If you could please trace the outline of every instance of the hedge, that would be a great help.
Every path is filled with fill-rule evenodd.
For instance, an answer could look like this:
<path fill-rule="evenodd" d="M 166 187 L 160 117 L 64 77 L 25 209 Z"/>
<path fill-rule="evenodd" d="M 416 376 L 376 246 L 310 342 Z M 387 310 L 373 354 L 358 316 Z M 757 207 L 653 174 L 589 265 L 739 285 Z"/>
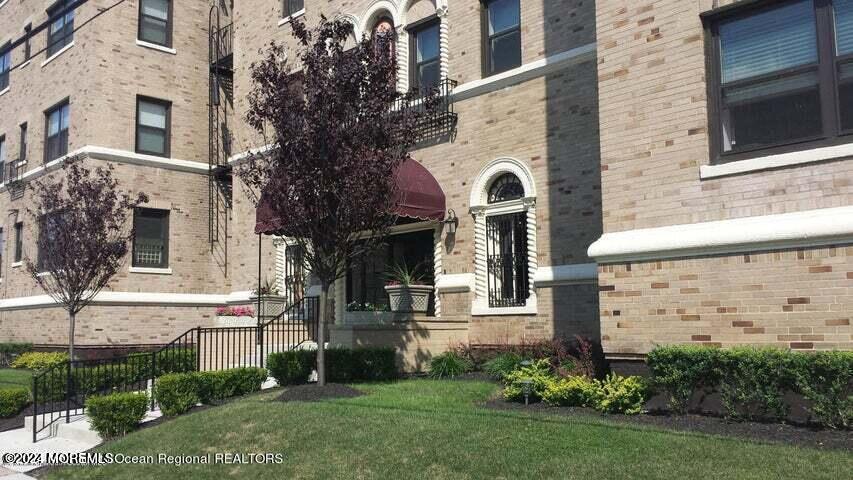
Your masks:
<path fill-rule="evenodd" d="M 267 372 L 264 368 L 245 367 L 212 372 L 193 372 L 166 374 L 156 380 L 154 394 L 163 414 L 167 416 L 174 416 L 184 413 L 199 403 L 209 404 L 229 397 L 243 395 L 258 391 L 267 377 Z"/>
<path fill-rule="evenodd" d="M 381 381 L 393 379 L 397 376 L 396 359 L 396 353 L 393 347 L 358 347 L 353 349 L 335 348 L 325 350 L 326 362 L 327 381 L 335 383 L 347 383 L 365 381 Z M 287 351 L 269 354 L 266 364 L 272 375 L 281 386 L 305 383 L 316 365 L 316 351 L 303 350 Z"/>
<path fill-rule="evenodd" d="M 30 403 L 30 395 L 29 390 L 25 387 L 12 387 L 8 388 L 0 389 L 0 418 L 10 417 L 17 414 Z"/>
<path fill-rule="evenodd" d="M 146 393 L 123 393 L 119 392 L 106 395 L 97 395 L 87 398 L 85 406 L 87 415 L 90 420 L 93 429 L 99 433 L 104 439 L 109 439 L 124 435 L 135 429 L 144 417 L 148 407 L 148 397 Z"/>
<path fill-rule="evenodd" d="M 704 347 L 675 345 L 656 348 L 649 353 L 646 360 L 650 370 L 652 384 L 668 395 L 670 408 L 675 412 L 684 412 L 694 392 L 702 390 L 719 392 L 727 416 L 731 418 L 782 420 L 788 413 L 788 407 L 783 399 L 786 392 L 791 391 L 802 395 L 808 402 L 807 408 L 818 423 L 833 428 L 849 428 L 853 422 L 853 352 L 797 352 L 773 348 L 740 347 L 726 350 Z"/>
<path fill-rule="evenodd" d="M 38 371 L 42 371 L 64 363 L 68 361 L 68 354 L 64 352 L 26 352 L 18 356 L 11 364 L 11 368 L 22 369 L 29 369 Z"/>
<path fill-rule="evenodd" d="M 24 353 L 31 351 L 33 347 L 31 343 L 0 343 L 0 367 L 9 367 L 16 357 Z"/>

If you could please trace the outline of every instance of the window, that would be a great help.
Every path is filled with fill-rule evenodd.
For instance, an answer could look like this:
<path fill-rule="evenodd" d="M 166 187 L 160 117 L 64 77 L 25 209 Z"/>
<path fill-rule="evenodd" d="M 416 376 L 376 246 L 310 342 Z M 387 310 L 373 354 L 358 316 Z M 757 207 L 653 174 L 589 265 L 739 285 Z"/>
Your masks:
<path fill-rule="evenodd" d="M 61 103 L 46 112 L 46 131 L 45 154 L 45 163 L 58 158 L 67 153 L 68 145 L 68 132 L 70 117 L 70 107 L 67 99 Z"/>
<path fill-rule="evenodd" d="M 47 54 L 49 58 L 68 45 L 72 43 L 73 39 L 74 25 L 74 10 L 64 12 L 73 0 L 60 0 L 47 11 L 51 21 L 48 29 Z"/>
<path fill-rule="evenodd" d="M 0 183 L 5 183 L 6 158 L 6 145 L 5 136 L 0 136 Z"/>
<path fill-rule="evenodd" d="M 10 86 L 9 83 L 11 64 L 11 42 L 10 42 L 0 47 L 0 71 L 0 92 Z"/>
<path fill-rule="evenodd" d="M 284 280 L 284 295 L 286 298 L 286 304 L 293 304 L 304 297 L 306 285 L 305 271 L 304 266 L 305 261 L 303 249 L 300 245 L 289 245 L 285 247 L 285 260 L 283 280 Z"/>
<path fill-rule="evenodd" d="M 0 226 L 0 278 L 2 278 L 3 272 L 3 264 L 5 249 L 5 242 L 4 229 Z"/>
<path fill-rule="evenodd" d="M 23 254 L 23 223 L 19 222 L 14 225 L 15 235 L 15 241 L 14 262 L 18 263 L 22 262 Z"/>
<path fill-rule="evenodd" d="M 745 153 L 771 149 L 773 153 L 849 141 L 842 136 L 853 131 L 853 0 L 797 0 L 771 4 L 764 2 L 750 8 L 728 9 L 708 15 L 706 25 L 710 31 L 711 45 L 709 71 L 709 96 L 712 115 L 711 130 L 714 162 L 724 162 L 746 158 Z"/>
<path fill-rule="evenodd" d="M 32 24 L 30 23 L 24 27 L 25 38 L 24 51 L 24 55 L 25 61 L 30 60 L 32 53 L 31 46 Z"/>
<path fill-rule="evenodd" d="M 169 211 L 143 208 L 137 208 L 134 215 L 134 235 L 132 267 L 168 268 L 169 228 Z"/>
<path fill-rule="evenodd" d="M 20 125 L 20 137 L 19 152 L 19 156 L 18 161 L 22 162 L 26 161 L 27 157 L 27 148 L 28 146 L 27 141 L 28 125 L 26 122 Z"/>
<path fill-rule="evenodd" d="M 484 40 L 483 52 L 484 76 L 487 76 L 503 72 L 521 65 L 521 45 L 520 12 L 519 0 L 489 0 L 484 3 L 482 25 Z"/>
<path fill-rule="evenodd" d="M 486 249 L 489 307 L 505 307 L 524 306 L 529 295 L 527 255 L 527 225 L 526 212 L 511 213 L 486 217 Z M 511 173 L 506 173 L 498 177 L 488 190 L 488 204 L 494 204 L 519 199 L 524 196 L 524 188 L 517 176 Z"/>
<path fill-rule="evenodd" d="M 393 59 L 396 52 L 395 44 L 396 40 L 396 32 L 391 19 L 383 16 L 375 25 L 372 32 L 373 37 L 377 54 L 384 52 L 388 56 Z"/>
<path fill-rule="evenodd" d="M 170 102 L 143 97 L 138 97 L 137 106 L 136 151 L 140 153 L 161 156 L 170 156 Z"/>
<path fill-rule="evenodd" d="M 346 298 L 347 310 L 359 310 L 369 305 L 379 310 L 386 310 L 390 308 L 388 295 L 384 288 L 387 281 L 387 272 L 392 266 L 405 264 L 409 271 L 416 271 L 424 277 L 420 280 L 427 284 L 433 283 L 434 230 L 430 229 L 416 232 L 388 236 L 383 245 L 351 267 L 346 276 Z"/>
<path fill-rule="evenodd" d="M 421 89 L 437 86 L 440 80 L 440 42 L 439 37 L 440 19 L 436 17 L 431 17 L 409 27 L 409 33 L 411 38 L 410 57 L 410 83 L 412 88 Z"/>
<path fill-rule="evenodd" d="M 301 12 L 304 8 L 304 0 L 283 0 L 283 17 L 291 17 Z"/>
<path fill-rule="evenodd" d="M 139 29 L 138 38 L 143 41 L 167 47 L 172 47 L 172 1 L 168 0 L 143 0 L 140 2 L 139 21 Z"/>
<path fill-rule="evenodd" d="M 63 228 L 63 224 L 62 212 L 43 215 L 39 218 L 39 237 L 37 247 L 38 256 L 37 263 L 38 270 L 42 272 L 52 270 L 51 260 L 53 260 L 43 249 L 44 245 L 52 244 L 58 240 L 58 234 Z"/>

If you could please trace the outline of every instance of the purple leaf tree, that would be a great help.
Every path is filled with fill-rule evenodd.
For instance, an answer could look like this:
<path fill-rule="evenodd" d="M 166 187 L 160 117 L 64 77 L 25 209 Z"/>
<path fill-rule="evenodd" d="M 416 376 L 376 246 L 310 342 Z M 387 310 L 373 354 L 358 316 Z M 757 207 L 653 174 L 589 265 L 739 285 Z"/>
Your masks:
<path fill-rule="evenodd" d="M 397 200 L 394 172 L 408 156 L 415 140 L 418 124 L 438 106 L 437 92 L 422 92 L 418 98 L 419 108 L 411 108 L 415 96 L 398 92 L 395 85 L 397 66 L 391 37 L 364 38 L 348 51 L 343 47 L 353 34 L 351 23 L 323 19 L 311 30 L 299 21 L 293 23 L 293 34 L 298 46 L 294 53 L 273 43 L 266 51 L 261 61 L 251 65 L 253 88 L 249 95 L 248 123 L 272 146 L 263 153 L 252 156 L 237 173 L 254 199 L 274 213 L 279 222 L 278 233 L 291 237 L 301 246 L 308 266 L 321 285 L 321 323 L 318 329 L 318 385 L 325 385 L 324 343 L 326 323 L 329 317 L 329 288 L 357 260 L 380 244 L 396 220 L 394 211 Z"/>
<path fill-rule="evenodd" d="M 28 256 L 25 260 L 27 270 L 37 284 L 69 313 L 69 358 L 74 359 L 74 341 L 76 317 L 108 283 L 125 261 L 133 235 L 133 229 L 128 223 L 134 208 L 149 201 L 144 193 L 133 195 L 119 191 L 118 181 L 112 176 L 113 166 L 89 169 L 78 159 L 72 159 L 64 163 L 62 170 L 32 184 L 34 200 L 33 205 L 28 211 L 29 216 L 38 227 L 37 256 L 35 260 Z"/>

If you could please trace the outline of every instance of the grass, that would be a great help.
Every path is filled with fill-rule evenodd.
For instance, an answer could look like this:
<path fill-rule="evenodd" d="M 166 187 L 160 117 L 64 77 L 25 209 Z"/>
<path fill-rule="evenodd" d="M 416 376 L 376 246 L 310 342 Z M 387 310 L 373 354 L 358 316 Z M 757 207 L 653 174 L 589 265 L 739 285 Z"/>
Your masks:
<path fill-rule="evenodd" d="M 136 455 L 199 455 L 232 452 L 283 453 L 283 465 L 113 465 L 94 467 L 67 467 L 49 472 L 48 479 L 104 479 L 179 478 L 183 480 L 214 478 L 278 479 L 283 478 L 429 478 L 434 479 L 525 478 L 634 479 L 659 478 L 845 478 L 853 468 L 853 456 L 845 452 L 815 450 L 614 424 L 595 417 L 578 418 L 489 410 L 477 405 L 495 393 L 495 385 L 483 382 L 412 380 L 395 383 L 356 386 L 368 392 L 367 396 L 309 404 L 275 402 L 275 392 L 248 397 L 224 406 L 186 415 L 158 426 L 136 432 L 102 447 L 98 451 Z"/>
<path fill-rule="evenodd" d="M 31 388 L 32 375 L 31 371 L 22 369 L 0 368 L 0 389 L 11 387 L 24 387 Z"/>

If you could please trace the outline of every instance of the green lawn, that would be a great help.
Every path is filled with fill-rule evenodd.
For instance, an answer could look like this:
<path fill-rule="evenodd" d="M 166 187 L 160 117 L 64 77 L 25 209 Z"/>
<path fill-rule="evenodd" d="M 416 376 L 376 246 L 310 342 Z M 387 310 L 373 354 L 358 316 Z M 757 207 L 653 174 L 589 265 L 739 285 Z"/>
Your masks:
<path fill-rule="evenodd" d="M 176 454 L 199 455 L 222 452 L 268 452 L 285 454 L 283 465 L 185 465 L 180 467 L 157 465 L 116 465 L 93 468 L 73 467 L 51 472 L 48 478 L 90 478 L 113 479 L 178 478 L 182 480 L 231 477 L 251 479 L 314 478 L 440 479 L 483 478 L 575 478 L 587 480 L 634 478 L 845 478 L 853 469 L 853 455 L 843 452 L 821 451 L 613 424 L 597 417 L 573 418 L 489 410 L 476 405 L 495 393 L 495 385 L 480 382 L 409 380 L 391 384 L 358 386 L 370 394 L 359 398 L 310 404 L 273 402 L 276 392 L 258 395 L 142 430 L 99 449 L 105 452 L 139 455 Z"/>
<path fill-rule="evenodd" d="M 29 370 L 5 368 L 0 368 L 0 388 L 15 387 L 23 386 L 29 388 L 31 387 L 31 381 L 32 375 Z"/>

